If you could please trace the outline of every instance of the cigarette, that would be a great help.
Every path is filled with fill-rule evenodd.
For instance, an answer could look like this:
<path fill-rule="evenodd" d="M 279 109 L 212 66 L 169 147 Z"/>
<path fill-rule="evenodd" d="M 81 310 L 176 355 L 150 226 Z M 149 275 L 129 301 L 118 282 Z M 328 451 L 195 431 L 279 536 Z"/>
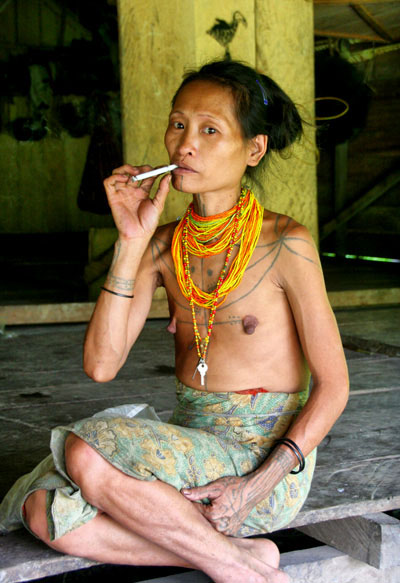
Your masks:
<path fill-rule="evenodd" d="M 172 165 L 165 166 L 134 176 L 133 175 L 131 179 L 133 182 L 145 179 L 151 177 L 156 176 L 163 173 L 169 172 L 178 167 L 176 164 L 170 164 Z"/>

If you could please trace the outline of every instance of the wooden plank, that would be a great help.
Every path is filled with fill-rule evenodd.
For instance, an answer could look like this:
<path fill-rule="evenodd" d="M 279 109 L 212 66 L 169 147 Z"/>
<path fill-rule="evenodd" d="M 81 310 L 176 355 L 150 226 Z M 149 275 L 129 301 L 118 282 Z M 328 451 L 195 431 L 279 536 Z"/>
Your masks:
<path fill-rule="evenodd" d="M 21 530 L 0 538 L 0 554 L 1 558 L 0 577 L 0 583 L 15 583 L 20 581 L 24 581 L 38 579 L 44 577 L 85 568 L 98 564 L 92 561 L 59 553 L 51 549 L 24 530 Z"/>
<path fill-rule="evenodd" d="M 16 305 L 0 306 L 0 324 L 9 326 L 14 325 L 39 324 L 72 323 L 88 322 L 93 312 L 95 302 L 84 302 L 81 303 L 45 304 L 29 305 Z M 149 315 L 149 319 L 156 318 L 169 318 L 169 310 L 166 298 L 154 298 Z"/>
<path fill-rule="evenodd" d="M 94 309 L 94 303 L 85 302 L 83 303 L 43 304 L 29 305 L 14 305 L 0 306 L 0 320 L 1 324 L 6 325 L 43 324 L 73 322 L 88 322 Z"/>
<path fill-rule="evenodd" d="M 280 568 L 291 577 L 291 581 L 298 583 L 400 583 L 400 567 L 396 567 L 383 570 L 378 570 L 373 567 L 359 561 L 329 546 L 320 546 L 320 547 L 284 553 L 281 556 Z"/>
<path fill-rule="evenodd" d="M 323 546 L 281 554 L 280 568 L 298 583 L 344 583 L 397 583 L 400 579 L 400 567 L 395 567 L 385 570 L 378 570 L 347 555 L 329 546 Z M 0 539 L 0 549 L 7 562 L 2 564 L 0 571 L 0 583 L 15 583 L 40 578 L 46 575 L 63 573 L 96 565 L 96 564 L 81 558 L 64 555 L 51 550 L 23 531 L 18 531 Z M 167 583 L 210 583 L 209 577 L 200 571 L 186 571 L 188 572 L 168 576 L 142 580 L 142 583 L 158 582 Z M 19 566 L 11 561 L 13 548 L 25 552 L 25 557 L 19 554 L 14 556 L 20 561 Z"/>
<path fill-rule="evenodd" d="M 383 513 L 375 513 L 343 519 L 328 521 L 302 527 L 298 529 L 305 534 L 312 537 L 378 569 L 386 569 L 391 567 L 400 566 L 400 555 L 398 551 L 400 544 L 400 521 L 393 517 Z"/>
<path fill-rule="evenodd" d="M 314 5 L 345 5 L 347 6 L 352 3 L 348 1 L 350 0 L 313 0 Z M 393 0 L 358 0 L 357 4 L 361 5 L 364 4 L 393 4 Z"/>
<path fill-rule="evenodd" d="M 44 324 L 88 322 L 92 314 L 95 304 L 94 302 L 52 304 L 12 305 L 0 306 L 0 324 L 8 326 L 32 324 Z M 349 290 L 328 292 L 328 298 L 333 308 L 381 305 L 392 305 L 400 303 L 400 287 L 398 288 L 391 288 L 359 290 Z M 148 319 L 162 318 L 169 318 L 169 309 L 164 288 L 159 288 L 159 297 L 154 297 Z"/>
<path fill-rule="evenodd" d="M 305 507 L 299 514 L 286 528 L 299 528 L 308 525 L 330 520 L 335 520 L 362 515 L 367 513 L 384 512 L 400 508 L 400 494 L 398 495 L 388 496 L 379 500 L 368 500 L 361 502 L 350 502 L 336 505 L 336 506 L 325 507 L 313 510 L 307 506 L 307 501 Z M 389 462 L 398 464 L 400 460 L 399 456 Z M 318 488 L 318 484 L 319 480 L 314 480 L 312 488 Z M 372 469 L 379 470 L 379 466 L 370 464 Z M 389 466 L 385 471 L 390 471 Z"/>
<path fill-rule="evenodd" d="M 343 38 L 356 39 L 371 42 L 376 42 L 380 43 L 387 42 L 380 37 L 372 35 L 366 35 L 358 33 L 350 33 L 346 32 L 334 31 L 323 29 L 314 29 L 314 35 L 316 36 L 336 38 Z"/>
<path fill-rule="evenodd" d="M 398 237 L 400 233 L 400 206 L 382 206 L 374 204 L 375 205 L 364 210 L 362 214 L 354 217 L 348 227 L 349 231 L 353 233 L 357 232 L 367 234 L 376 234 L 380 236 L 385 235 L 394 235 Z"/>
<path fill-rule="evenodd" d="M 392 37 L 382 24 L 371 14 L 367 8 L 358 2 L 357 4 L 350 4 L 350 6 L 359 17 L 375 32 L 383 39 L 390 42 L 394 40 Z"/>
<path fill-rule="evenodd" d="M 371 204 L 391 188 L 400 182 L 400 169 L 389 174 L 380 182 L 372 188 L 341 212 L 337 216 L 322 227 L 320 235 L 320 240 L 323 240 L 340 226 L 348 222 L 353 217 Z"/>
<path fill-rule="evenodd" d="M 349 290 L 328 292 L 328 297 L 332 307 L 334 308 L 345 307 L 355 307 L 379 305 L 392 305 L 400 303 L 400 287 L 393 288 L 372 289 L 362 290 Z"/>
<path fill-rule="evenodd" d="M 154 578 L 143 581 L 140 583 L 213 583 L 209 576 L 203 572 L 199 571 L 188 571 L 188 572 L 165 576 L 166 577 L 159 577 L 155 579 Z"/>
<path fill-rule="evenodd" d="M 319 522 L 400 508 L 400 454 L 398 446 L 398 425 L 397 420 L 400 413 L 400 402 L 398 390 L 365 394 L 355 392 L 353 393 L 342 415 L 328 435 L 318 447 L 316 469 L 309 495 L 303 508 L 289 527 L 296 527 Z"/>

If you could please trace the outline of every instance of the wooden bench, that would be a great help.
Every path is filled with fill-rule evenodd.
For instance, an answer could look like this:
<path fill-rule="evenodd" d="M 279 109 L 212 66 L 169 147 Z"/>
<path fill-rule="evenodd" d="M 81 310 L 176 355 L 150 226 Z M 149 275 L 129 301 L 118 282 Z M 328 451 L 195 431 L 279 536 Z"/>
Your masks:
<path fill-rule="evenodd" d="M 351 395 L 346 411 L 319 448 L 317 467 L 310 495 L 304 508 L 290 527 L 294 527 L 322 542 L 324 546 L 282 554 L 282 567 L 299 583 L 304 580 L 308 583 L 335 581 L 334 574 L 342 573 L 340 582 L 350 581 L 400 582 L 400 520 L 383 512 L 400 508 L 399 440 L 395 420 L 399 418 L 400 390 L 374 391 L 355 391 Z M 93 562 L 56 553 L 21 530 L 0 538 L 0 583 L 14 583 L 93 566 Z M 205 574 L 190 572 L 151 581 L 209 581 Z M 393 419 L 393 427 L 389 426 L 388 419 Z"/>
<path fill-rule="evenodd" d="M 308 501 L 291 526 L 320 541 L 321 547 L 283 553 L 281 565 L 296 583 L 400 583 L 400 520 L 385 512 L 400 509 L 400 454 L 398 428 L 400 413 L 400 359 L 383 355 L 359 356 L 353 352 L 348 359 L 352 388 L 348 406 L 335 426 L 319 447 L 316 472 Z M 154 406 L 167 417 L 173 391 L 162 390 L 166 380 L 173 386 L 169 364 L 172 340 L 151 329 L 145 331 L 135 350 L 140 351 L 141 378 L 133 360 L 115 381 L 99 388 L 91 398 L 87 388 L 93 385 L 76 371 L 73 381 L 55 366 L 48 367 L 48 351 L 43 343 L 54 348 L 54 354 L 59 353 L 68 366 L 79 359 L 72 349 L 81 352 L 76 330 L 62 327 L 59 340 L 51 335 L 46 339 L 36 335 L 30 351 L 33 363 L 26 363 L 26 339 L 10 341 L 13 354 L 13 379 L 18 388 L 22 382 L 35 387 L 32 398 L 47 401 L 43 404 L 31 405 L 25 398 L 29 393 L 17 395 L 8 388 L 12 423 L 19 417 L 21 423 L 32 423 L 47 412 L 46 424 L 50 427 L 59 423 L 60 410 L 65 418 L 78 418 L 77 413 L 84 405 L 86 413 L 129 400 L 141 403 L 150 381 L 155 397 Z M 25 581 L 93 566 L 93 562 L 56 553 L 22 530 L 0 537 L 0 583 Z M 8 460 L 13 460 L 18 475 L 31 454 L 24 435 L 15 434 Z M 191 571 L 163 577 L 151 581 L 206 583 L 210 578 L 199 572 Z M 158 348 L 156 369 L 150 369 L 152 349 L 156 340 Z M 40 357 L 44 362 L 41 374 L 37 375 Z M 6 422 L 2 422 L 5 432 L 9 430 Z M 12 473 L 14 469 L 9 461 L 8 470 Z M 39 441 L 47 439 L 45 432 Z M 52 383 L 52 392 L 47 388 Z M 62 407 L 53 407 L 58 402 Z M 34 439 L 32 448 L 37 447 Z"/>

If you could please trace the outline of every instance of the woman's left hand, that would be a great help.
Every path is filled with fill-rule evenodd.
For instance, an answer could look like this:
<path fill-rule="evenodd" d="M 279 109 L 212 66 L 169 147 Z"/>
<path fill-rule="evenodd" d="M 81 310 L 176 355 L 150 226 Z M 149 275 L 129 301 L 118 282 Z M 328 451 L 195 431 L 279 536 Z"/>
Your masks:
<path fill-rule="evenodd" d="M 254 506 L 256 501 L 251 502 L 252 496 L 247 487 L 248 483 L 248 476 L 240 477 L 231 476 L 220 478 L 205 486 L 180 490 L 187 500 L 194 502 L 208 498 L 210 502 L 209 504 L 196 504 L 196 508 L 201 512 L 217 531 L 232 536 L 237 535 L 241 526 Z"/>

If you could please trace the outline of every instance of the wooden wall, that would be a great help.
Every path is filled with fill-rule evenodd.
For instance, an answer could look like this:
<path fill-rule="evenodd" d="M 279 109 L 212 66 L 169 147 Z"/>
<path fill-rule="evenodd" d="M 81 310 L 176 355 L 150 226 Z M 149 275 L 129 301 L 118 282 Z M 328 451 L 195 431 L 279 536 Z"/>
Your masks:
<path fill-rule="evenodd" d="M 74 138 L 64 131 L 53 132 L 51 127 L 48 135 L 39 141 L 16 141 L 9 129 L 13 121 L 20 117 L 28 117 L 32 114 L 28 96 L 20 94 L 10 95 L 9 88 L 4 85 L 0 90 L 1 131 L 0 136 L 0 233 L 46 233 L 86 231 L 92 226 L 112 226 L 111 218 L 81 211 L 77 204 L 77 197 L 90 137 Z M 10 58 L 20 55 L 43 54 L 57 47 L 66 47 L 75 39 L 90 39 L 90 34 L 62 4 L 51 0 L 14 0 L 3 4 L 0 13 L 0 60 L 4 66 Z"/>
<path fill-rule="evenodd" d="M 120 44 L 124 141 L 126 161 L 136 164 L 146 163 L 159 164 L 167 161 L 163 140 L 171 99 L 185 69 L 198 66 L 208 59 L 224 57 L 224 48 L 206 32 L 214 25 L 217 18 L 230 22 L 236 9 L 246 18 L 247 27 L 240 23 L 230 47 L 232 58 L 246 61 L 276 79 L 300 107 L 303 115 L 309 120 L 313 120 L 313 7 L 311 2 L 304 0 L 228 0 L 221 5 L 211 0 L 135 0 L 119 0 Z M 266 195 L 258 193 L 263 205 L 290 215 L 305 223 L 317 237 L 316 174 L 315 168 L 316 156 L 313 131 L 309 130 L 302 145 L 295 149 L 292 157 L 287 160 L 277 157 L 271 161 L 267 175 L 263 179 Z M 188 203 L 189 197 L 178 193 L 170 193 L 162 220 L 167 223 L 180 215 Z"/>
<path fill-rule="evenodd" d="M 126 161 L 136 163 L 149 162 L 156 165 L 167 160 L 162 140 L 171 98 L 186 68 L 196 66 L 209 59 L 224 56 L 224 48 L 207 33 L 218 17 L 230 22 L 236 10 L 245 17 L 247 26 L 240 23 L 230 47 L 232 56 L 256 66 L 277 80 L 301 108 L 308 120 L 313 117 L 313 36 L 312 3 L 306 0 L 230 0 L 219 6 L 212 0 L 120 0 L 118 5 L 120 29 L 120 49 L 122 73 L 123 118 Z M 0 218 L 0 231 L 4 233 L 38 233 L 87 230 L 91 227 L 112 226 L 111 218 L 80 211 L 76 201 L 88 146 L 88 137 L 73 138 L 65 132 L 49 134 L 39 142 L 18 142 L 8 133 L 4 123 L 0 139 L 0 195 L 3 211 Z M 60 4 L 51 0 L 16 0 L 9 3 L 0 14 L 0 55 L 3 59 L 14 51 L 67 45 L 75 38 L 88 38 L 88 33 L 71 13 Z M 265 193 L 258 194 L 264 206 L 292 215 L 309 226 L 315 237 L 317 233 L 314 136 L 309 132 L 303 145 L 296 148 L 291 159 L 273 158 L 263 182 Z M 0 103 L 3 122 L 10 123 L 30 106 L 22 95 Z M 168 199 L 163 221 L 174 220 L 187 205 L 189 197 L 173 192 Z"/>
<path fill-rule="evenodd" d="M 354 65 L 360 73 L 371 90 L 371 100 L 365 125 L 357 135 L 348 141 L 345 167 L 343 169 L 345 184 L 345 191 L 342 203 L 344 209 L 348 208 L 376 186 L 383 184 L 387 177 L 395 176 L 398 172 L 400 160 L 400 103 L 399 99 L 400 79 L 400 49 L 380 54 Z M 399 259 L 400 239 L 400 181 L 398 181 L 382 195 L 347 222 L 342 229 L 342 248 L 346 254 Z M 324 227 L 335 215 L 334 172 L 335 148 L 325 144 L 320 151 L 321 156 L 318 168 L 318 200 L 321 234 L 323 235 Z M 332 234 L 321 240 L 321 251 L 326 252 L 338 252 L 336 236 Z M 336 95 L 340 95 L 341 87 L 339 78 Z M 373 56 L 372 48 L 366 56 Z"/>

